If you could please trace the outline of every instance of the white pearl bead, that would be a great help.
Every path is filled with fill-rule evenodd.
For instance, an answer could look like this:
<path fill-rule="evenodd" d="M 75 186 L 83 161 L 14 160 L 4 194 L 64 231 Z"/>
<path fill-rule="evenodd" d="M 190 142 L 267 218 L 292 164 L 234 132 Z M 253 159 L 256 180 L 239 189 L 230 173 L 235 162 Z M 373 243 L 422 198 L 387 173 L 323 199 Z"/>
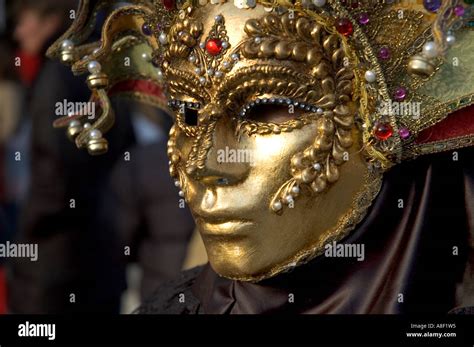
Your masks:
<path fill-rule="evenodd" d="M 97 129 L 94 129 L 89 132 L 89 137 L 92 139 L 99 139 L 103 136 L 102 135 L 101 131 Z"/>
<path fill-rule="evenodd" d="M 214 70 L 212 69 L 208 69 L 207 72 L 208 75 L 210 76 L 214 75 Z"/>
<path fill-rule="evenodd" d="M 294 201 L 292 196 L 291 195 L 287 195 L 286 197 L 285 195 L 285 202 L 286 204 L 290 204 Z"/>
<path fill-rule="evenodd" d="M 158 68 L 157 71 L 157 75 L 159 79 L 162 79 L 164 77 L 163 72 L 162 70 Z"/>
<path fill-rule="evenodd" d="M 85 128 L 83 129 L 87 129 L 91 128 L 91 124 L 89 123 L 85 123 L 83 127 Z"/>
<path fill-rule="evenodd" d="M 456 41 L 456 39 L 454 35 L 449 35 L 446 37 L 446 41 L 448 45 L 453 45 Z"/>
<path fill-rule="evenodd" d="M 174 183 L 176 187 L 180 187 L 180 183 L 177 179 Z"/>
<path fill-rule="evenodd" d="M 222 15 L 216 15 L 214 18 L 216 22 L 221 22 L 223 18 Z"/>
<path fill-rule="evenodd" d="M 277 201 L 273 203 L 273 209 L 276 211 L 278 211 L 282 209 L 282 203 L 279 201 Z"/>
<path fill-rule="evenodd" d="M 321 169 L 321 165 L 319 163 L 315 163 L 313 166 L 313 167 L 316 171 L 320 171 Z"/>
<path fill-rule="evenodd" d="M 223 41 L 221 44 L 223 49 L 227 49 L 229 47 L 229 43 L 227 41 Z"/>
<path fill-rule="evenodd" d="M 168 42 L 166 33 L 160 33 L 159 37 L 159 41 L 162 45 L 166 45 L 167 43 Z"/>
<path fill-rule="evenodd" d="M 77 127 L 81 126 L 81 123 L 79 121 L 75 120 L 73 122 L 72 120 L 69 124 L 69 127 Z"/>
<path fill-rule="evenodd" d="M 293 186 L 291 190 L 293 192 L 291 193 L 298 194 L 299 194 L 300 190 L 301 189 L 297 186 Z"/>
<path fill-rule="evenodd" d="M 64 40 L 61 44 L 61 46 L 62 50 L 69 51 L 73 49 L 74 47 L 74 43 L 70 40 Z"/>
<path fill-rule="evenodd" d="M 196 61 L 196 57 L 193 55 L 192 55 L 188 58 L 189 62 L 194 63 Z"/>
<path fill-rule="evenodd" d="M 326 0 L 312 0 L 313 4 L 318 7 L 322 7 L 326 4 Z"/>
<path fill-rule="evenodd" d="M 206 83 L 207 82 L 205 77 L 201 77 L 200 76 L 199 81 L 202 85 L 205 85 Z"/>
<path fill-rule="evenodd" d="M 100 72 L 102 67 L 101 66 L 99 62 L 95 61 L 90 61 L 87 66 L 88 70 L 91 74 L 96 74 Z"/>
<path fill-rule="evenodd" d="M 231 57 L 234 61 L 238 61 L 239 59 L 239 55 L 237 53 L 233 53 L 231 56 Z"/>
<path fill-rule="evenodd" d="M 318 108 L 316 112 L 318 114 L 323 114 L 324 112 L 325 111 L 321 108 Z"/>
<path fill-rule="evenodd" d="M 365 74 L 365 78 L 367 82 L 372 83 L 376 81 L 376 73 L 374 71 L 368 70 Z"/>
<path fill-rule="evenodd" d="M 181 197 L 184 197 L 184 192 L 183 191 L 179 191 L 178 195 Z"/>
<path fill-rule="evenodd" d="M 142 58 L 145 60 L 149 60 L 149 55 L 146 53 L 142 53 Z"/>
<path fill-rule="evenodd" d="M 223 75 L 224 74 L 220 71 L 216 71 L 215 73 L 215 77 L 218 78 L 222 77 Z"/>
<path fill-rule="evenodd" d="M 197 75 L 201 75 L 202 71 L 199 67 L 196 67 L 194 70 Z"/>
<path fill-rule="evenodd" d="M 423 47 L 423 55 L 427 58 L 435 58 L 438 54 L 438 48 L 435 42 L 433 41 L 432 41 L 425 43 L 425 45 Z"/>

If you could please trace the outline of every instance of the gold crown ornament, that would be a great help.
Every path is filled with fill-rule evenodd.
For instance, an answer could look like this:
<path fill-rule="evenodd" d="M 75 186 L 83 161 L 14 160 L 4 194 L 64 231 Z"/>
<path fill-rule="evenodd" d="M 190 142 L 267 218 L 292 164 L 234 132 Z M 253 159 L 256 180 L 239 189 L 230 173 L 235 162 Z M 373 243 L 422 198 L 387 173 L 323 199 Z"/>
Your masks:
<path fill-rule="evenodd" d="M 90 69 L 89 85 L 99 100 L 106 100 L 107 79 L 117 81 L 116 77 L 143 71 L 140 76 L 155 83 L 162 83 L 175 118 L 168 145 L 171 173 L 182 196 L 189 204 L 204 240 L 211 265 L 221 275 L 235 279 L 256 281 L 276 275 L 321 254 L 326 243 L 342 239 L 361 221 L 380 190 L 384 172 L 393 166 L 420 156 L 474 145 L 474 120 L 470 107 L 474 102 L 474 7 L 471 0 L 383 0 L 379 1 L 359 0 L 274 0 L 212 0 L 186 1 L 155 1 L 134 1 L 113 11 L 103 25 L 101 43 L 85 43 L 99 10 L 115 1 L 82 1 L 80 13 L 73 26 L 50 50 L 50 55 L 73 64 L 73 72 L 80 73 Z M 77 122 L 68 131 L 83 146 L 91 128 L 105 130 L 110 126 L 111 112 L 106 112 L 90 128 L 79 131 Z M 241 162 L 220 158 L 229 148 L 253 154 L 252 160 Z M 133 68 L 126 69 L 121 62 L 131 52 L 146 50 L 148 60 L 136 54 L 131 57 Z M 143 98 L 143 89 L 133 84 L 128 92 Z M 61 126 L 72 119 L 62 119 Z"/>

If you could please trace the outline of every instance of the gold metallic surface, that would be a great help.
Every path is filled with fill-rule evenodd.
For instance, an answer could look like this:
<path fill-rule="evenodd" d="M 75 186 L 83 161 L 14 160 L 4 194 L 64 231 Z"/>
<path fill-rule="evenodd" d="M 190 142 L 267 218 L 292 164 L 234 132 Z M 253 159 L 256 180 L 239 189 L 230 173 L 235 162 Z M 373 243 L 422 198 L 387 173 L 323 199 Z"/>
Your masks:
<path fill-rule="evenodd" d="M 241 58 L 220 81 L 211 78 L 208 85 L 202 86 L 194 72 L 194 66 L 186 59 L 190 55 L 207 54 L 187 49 L 181 52 L 178 36 L 168 55 L 169 65 L 165 72 L 172 83 L 171 98 L 207 104 L 199 112 L 199 126 L 180 125 L 184 122 L 179 112 L 169 142 L 170 172 L 177 178 L 195 218 L 205 244 L 212 267 L 224 277 L 256 281 L 276 274 L 320 254 L 326 241 L 343 237 L 365 213 L 368 204 L 353 202 L 370 201 L 375 197 L 380 176 L 369 172 L 361 147 L 362 137 L 352 122 L 356 108 L 351 102 L 352 88 L 341 87 L 346 79 L 351 86 L 352 73 L 343 66 L 344 53 L 338 36 L 325 31 L 322 25 L 305 17 L 293 20 L 286 15 L 268 15 L 261 6 L 238 16 L 232 3 L 195 10 L 189 23 L 202 22 L 204 36 L 212 28 L 215 15 L 223 15 L 231 49 L 217 59 L 228 61 L 232 54 L 241 53 Z M 265 95 L 271 97 L 289 97 L 302 101 L 307 101 L 322 108 L 322 114 L 307 112 L 299 116 L 286 115 L 290 120 L 277 123 L 260 123 L 238 118 L 237 111 L 249 101 Z M 244 150 L 252 154 L 252 162 L 224 163 L 218 161 L 219 151 L 226 148 Z M 287 197 L 289 190 L 296 203 L 276 213 L 270 208 L 276 199 Z M 311 165 L 317 162 L 321 162 L 321 173 L 314 170 Z M 282 39 L 276 33 L 288 32 L 287 36 Z M 311 34 L 316 32 L 320 41 L 315 41 Z M 242 22 L 246 23 L 244 33 L 241 29 Z M 274 56 L 283 62 L 273 61 Z M 297 185 L 301 191 L 292 190 Z M 173 83 L 179 77 L 180 83 Z"/>
<path fill-rule="evenodd" d="M 435 69 L 435 67 L 433 63 L 428 59 L 422 56 L 418 55 L 413 57 L 409 60 L 408 66 L 408 70 L 410 73 L 418 75 L 424 78 L 428 77 L 434 73 Z"/>
<path fill-rule="evenodd" d="M 79 135 L 83 128 L 82 129 L 82 125 L 78 125 L 76 126 L 69 126 L 67 129 L 67 135 L 70 140 L 74 142 L 76 137 Z"/>
<path fill-rule="evenodd" d="M 106 150 L 107 142 L 103 139 L 90 139 L 91 130 L 107 131 L 114 121 L 106 91 L 116 82 L 131 79 L 154 80 L 163 77 L 176 119 L 168 143 L 170 173 L 191 208 L 205 243 L 211 265 L 222 276 L 249 281 L 257 281 L 274 276 L 321 254 L 325 243 L 342 239 L 362 220 L 381 186 L 383 172 L 404 160 L 427 154 L 474 145 L 474 134 L 422 144 L 415 141 L 419 133 L 446 119 L 452 112 L 474 104 L 473 80 L 472 29 L 456 30 L 456 45 L 448 48 L 444 41 L 441 45 L 442 56 L 428 60 L 420 54 L 426 42 L 444 40 L 443 18 L 425 10 L 421 2 L 360 2 L 358 9 L 348 8 L 340 0 L 328 0 L 322 9 L 307 2 L 280 0 L 235 1 L 215 0 L 184 1 L 172 11 L 163 8 L 161 0 L 131 1 L 134 5 L 114 10 L 108 17 L 102 30 L 102 43 L 86 43 L 98 11 L 107 1 L 90 2 L 82 0 L 78 18 L 62 39 L 72 39 L 77 45 L 74 49 L 61 51 L 59 41 L 49 50 L 49 54 L 73 63 L 75 73 L 85 72 L 88 61 L 99 60 L 110 82 L 106 89 L 100 78 L 92 85 L 93 100 L 101 106 L 102 116 L 87 129 L 68 129 L 79 147 L 86 147 L 94 154 Z M 380 104 L 393 101 L 398 87 L 407 88 L 406 102 L 422 104 L 419 116 L 381 112 Z M 352 23 L 354 32 L 346 37 L 337 32 L 334 21 L 343 17 Z M 390 126 L 393 134 L 386 140 L 377 135 L 376 126 L 381 123 Z M 154 98 L 137 89 L 127 94 L 147 102 Z M 143 24 L 161 28 L 148 37 L 140 31 Z M 245 155 L 222 162 L 222 152 Z M 67 126 L 76 116 L 55 121 L 56 126 Z M 363 26 L 359 20 L 360 13 L 366 13 L 371 21 Z M 382 58 L 379 52 L 382 47 L 389 48 L 390 58 Z M 215 44 L 212 54 L 206 50 L 206 43 L 212 39 Z M 398 131 L 405 127 L 411 135 L 403 140 Z M 125 70 L 121 63 L 128 56 L 133 63 Z M 461 59 L 462 69 L 449 62 Z"/>
<path fill-rule="evenodd" d="M 88 153 L 91 155 L 100 155 L 106 153 L 108 150 L 108 142 L 105 138 L 101 138 L 99 139 L 92 139 L 88 141 L 87 146 Z"/>
<path fill-rule="evenodd" d="M 87 79 L 87 83 L 90 89 L 102 89 L 107 87 L 109 82 L 109 80 L 106 74 L 100 73 L 101 74 L 96 74 L 90 75 Z"/>

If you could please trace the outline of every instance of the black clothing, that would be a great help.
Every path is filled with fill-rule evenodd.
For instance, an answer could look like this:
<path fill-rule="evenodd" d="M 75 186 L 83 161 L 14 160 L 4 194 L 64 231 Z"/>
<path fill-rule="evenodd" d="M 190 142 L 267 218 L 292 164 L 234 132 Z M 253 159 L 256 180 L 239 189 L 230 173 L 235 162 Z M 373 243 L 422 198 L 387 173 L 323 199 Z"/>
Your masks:
<path fill-rule="evenodd" d="M 93 157 L 84 150 L 78 150 L 74 144 L 68 140 L 64 129 L 53 129 L 52 124 L 55 119 L 55 104 L 65 99 L 69 102 L 81 102 L 88 101 L 90 94 L 83 79 L 74 77 L 68 68 L 52 61 L 45 61 L 32 93 L 30 113 L 32 120 L 31 180 L 29 193 L 21 218 L 21 224 L 16 243 L 38 243 L 38 261 L 32 262 L 26 258 L 14 258 L 9 265 L 8 282 L 8 300 L 9 310 L 15 313 L 118 312 L 121 294 L 125 287 L 124 270 L 118 266 L 119 261 L 116 257 L 116 237 L 98 229 L 98 214 L 99 202 L 113 165 L 135 141 L 126 102 L 115 103 L 116 115 L 116 124 L 107 135 L 109 142 L 109 152 L 103 156 Z"/>
<path fill-rule="evenodd" d="M 319 256 L 306 265 L 297 267 L 292 271 L 258 283 L 234 281 L 218 276 L 209 265 L 184 273 L 182 279 L 161 288 L 137 313 L 218 313 L 222 314 L 251 313 L 419 313 L 471 312 L 474 302 L 474 148 L 459 150 L 459 160 L 454 162 L 452 152 L 423 157 L 413 161 L 403 163 L 386 173 L 381 191 L 363 221 L 341 242 L 355 244 L 365 244 L 365 260 L 360 262 L 353 258 L 334 258 Z M 179 301 L 180 293 L 184 294 L 185 304 Z M 399 207 L 400 199 L 403 199 L 403 207 Z"/>

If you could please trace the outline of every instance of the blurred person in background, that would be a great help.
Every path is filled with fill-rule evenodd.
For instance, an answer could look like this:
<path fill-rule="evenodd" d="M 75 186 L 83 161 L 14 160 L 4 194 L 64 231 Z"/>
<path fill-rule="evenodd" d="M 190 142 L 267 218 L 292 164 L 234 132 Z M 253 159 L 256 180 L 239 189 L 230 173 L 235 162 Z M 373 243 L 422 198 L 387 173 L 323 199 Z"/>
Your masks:
<path fill-rule="evenodd" d="M 86 153 L 77 151 L 61 131 L 54 130 L 52 124 L 55 119 L 55 104 L 64 100 L 71 102 L 83 102 L 89 99 L 89 92 L 83 80 L 72 76 L 68 68 L 44 58 L 45 49 L 71 24 L 70 11 L 77 8 L 76 1 L 60 0 L 27 0 L 15 2 L 17 23 L 14 34 L 19 46 L 22 80 L 31 88 L 27 102 L 27 113 L 32 122 L 31 141 L 31 177 L 28 193 L 21 213 L 19 230 L 15 243 L 38 244 L 38 260 L 34 262 L 27 258 L 11 258 L 8 270 L 8 310 L 14 313 L 108 312 L 118 312 L 121 293 L 124 287 L 123 277 L 108 251 L 113 245 L 113 238 L 109 239 L 97 229 L 96 211 L 101 190 L 108 178 L 108 173 L 116 160 L 134 140 L 129 118 L 121 117 L 117 122 L 118 127 L 110 133 L 111 146 L 108 154 L 100 158 L 92 158 Z M 92 176 L 89 170 L 95 171 Z"/>
<path fill-rule="evenodd" d="M 175 279 L 182 269 L 188 250 L 188 244 L 194 229 L 194 222 L 187 207 L 179 196 L 178 191 L 168 173 L 167 142 L 167 135 L 172 124 L 170 116 L 164 112 L 143 104 L 136 103 L 132 113 L 132 123 L 136 137 L 137 144 L 129 149 L 130 161 L 119 161 L 113 170 L 102 204 L 102 230 L 109 230 L 109 234 L 117 235 L 119 240 L 119 255 L 128 266 L 128 290 L 124 298 L 122 312 L 129 313 L 154 292 L 159 285 L 170 280 Z"/>
<path fill-rule="evenodd" d="M 3 209 L 5 214 L 8 214 L 10 199 L 6 192 L 7 186 L 5 181 L 6 177 L 5 148 L 15 133 L 22 114 L 23 92 L 21 87 L 16 78 L 14 66 L 14 58 L 10 44 L 6 39 L 1 39 L 0 42 L 0 205 Z M 12 231 L 11 221 L 4 219 L 4 228 L 0 229 L 3 231 L 3 238 L 7 234 Z"/>
<path fill-rule="evenodd" d="M 0 41 L 0 243 L 3 243 L 10 238 L 13 232 L 12 217 L 12 199 L 6 193 L 6 185 L 5 146 L 14 134 L 19 120 L 21 116 L 22 96 L 22 90 L 16 79 L 13 67 L 14 62 L 13 55 L 10 43 L 7 39 L 2 38 Z M 0 313 L 4 313 L 6 306 L 6 287 L 3 267 L 4 259 L 0 258 Z"/>
<path fill-rule="evenodd" d="M 56 0 L 26 0 L 18 3 L 18 22 L 15 32 L 21 51 L 18 55 L 30 67 L 21 73 L 26 84 L 31 80 L 31 91 L 28 103 L 28 113 L 32 120 L 31 149 L 31 180 L 21 219 L 17 243 L 37 243 L 39 255 L 37 263 L 26 259 L 12 259 L 9 269 L 9 285 L 8 308 L 13 313 L 119 312 L 122 295 L 126 287 L 125 270 L 126 262 L 136 260 L 142 270 L 145 293 L 154 288 L 154 284 L 178 276 L 186 251 L 186 246 L 193 229 L 193 223 L 188 211 L 178 207 L 177 193 L 170 184 L 167 163 L 156 158 L 166 157 L 166 122 L 160 122 L 154 134 L 150 133 L 150 123 L 144 124 L 135 104 L 120 98 L 111 98 L 116 114 L 116 124 L 108 134 L 109 150 L 106 155 L 91 158 L 86 151 L 78 151 L 62 131 L 53 129 L 56 102 L 87 102 L 90 93 L 82 79 L 73 77 L 69 69 L 55 62 L 42 59 L 46 48 L 70 23 L 69 12 L 77 7 L 74 1 Z M 140 183 L 125 191 L 133 177 L 139 177 Z M 132 246 L 131 257 L 124 257 L 124 246 Z M 164 119 L 167 115 L 154 110 L 154 117 Z M 117 195 L 109 195 L 111 188 L 120 190 Z M 131 161 L 124 159 L 127 152 L 131 152 Z"/>

